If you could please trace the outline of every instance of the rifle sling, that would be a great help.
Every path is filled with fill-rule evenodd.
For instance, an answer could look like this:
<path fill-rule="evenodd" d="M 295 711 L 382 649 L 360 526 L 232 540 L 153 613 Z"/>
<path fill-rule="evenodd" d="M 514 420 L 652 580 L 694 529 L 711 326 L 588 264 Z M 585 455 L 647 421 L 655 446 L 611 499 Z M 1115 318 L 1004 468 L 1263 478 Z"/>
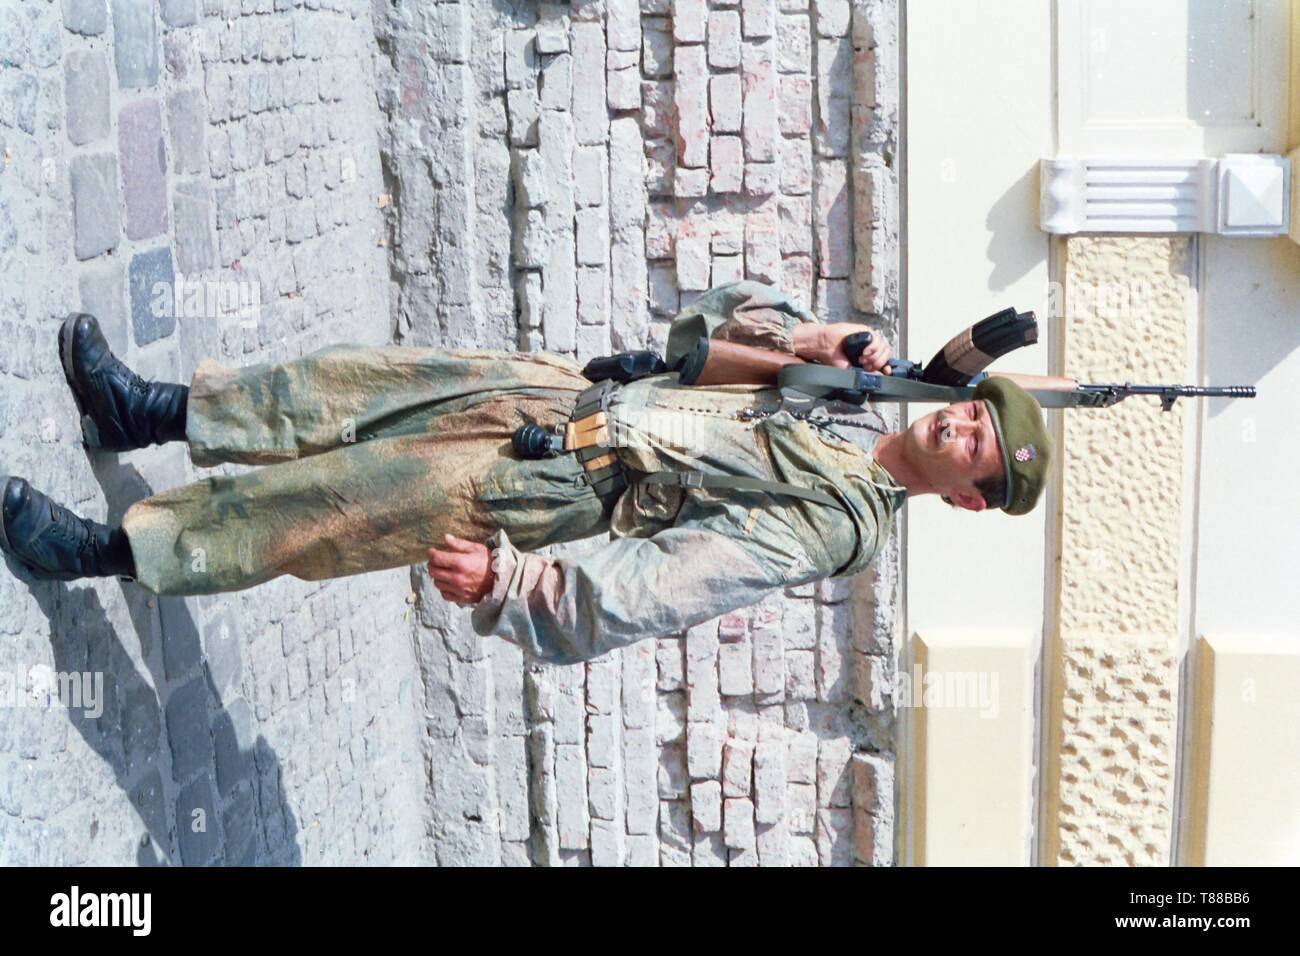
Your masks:
<path fill-rule="evenodd" d="M 691 472 L 660 471 L 641 476 L 637 480 L 648 483 L 662 484 L 686 488 L 697 487 L 757 491 L 773 495 L 781 495 L 798 498 L 837 508 L 849 515 L 848 510 L 840 501 L 828 494 L 798 485 L 752 478 Z M 856 522 L 849 521 L 855 535 L 854 555 L 860 546 L 860 533 Z M 836 577 L 843 573 L 852 561 L 851 556 L 845 563 L 832 572 L 831 576 Z"/>
<path fill-rule="evenodd" d="M 669 485 L 687 488 L 691 487 L 759 491 L 774 495 L 781 495 L 799 498 L 821 504 L 843 509 L 841 502 L 829 494 L 809 488 L 793 484 L 746 477 L 709 474 L 698 472 L 659 471 L 640 476 L 636 480 L 644 483 Z"/>
<path fill-rule="evenodd" d="M 867 401 L 902 401 L 934 402 L 948 404 L 970 400 L 974 397 L 975 387 L 938 385 L 913 379 L 811 364 L 789 364 L 780 371 L 778 382 L 782 396 L 797 402 L 817 401 L 837 391 L 862 393 Z M 1068 408 L 1099 404 L 1097 397 L 1081 391 L 1057 391 L 1041 389 L 1026 389 L 1045 408 Z"/>

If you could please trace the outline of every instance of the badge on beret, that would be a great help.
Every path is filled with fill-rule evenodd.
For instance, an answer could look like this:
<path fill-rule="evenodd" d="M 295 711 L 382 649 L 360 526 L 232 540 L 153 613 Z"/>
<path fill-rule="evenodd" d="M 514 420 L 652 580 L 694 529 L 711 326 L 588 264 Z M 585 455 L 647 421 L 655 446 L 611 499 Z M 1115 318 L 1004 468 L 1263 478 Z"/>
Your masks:
<path fill-rule="evenodd" d="M 1014 453 L 1015 460 L 1022 463 L 1028 462 L 1034 460 L 1035 456 L 1035 447 L 1031 444 L 1027 444 L 1017 449 Z"/>

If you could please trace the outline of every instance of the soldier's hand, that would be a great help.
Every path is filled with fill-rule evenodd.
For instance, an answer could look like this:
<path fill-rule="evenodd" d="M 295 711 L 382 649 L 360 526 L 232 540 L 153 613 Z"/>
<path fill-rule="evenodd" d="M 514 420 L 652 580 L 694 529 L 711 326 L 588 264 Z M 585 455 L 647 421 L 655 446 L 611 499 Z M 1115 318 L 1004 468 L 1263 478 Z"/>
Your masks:
<path fill-rule="evenodd" d="M 445 600 L 460 605 L 476 604 L 491 591 L 494 580 L 490 551 L 485 545 L 447 534 L 443 548 L 430 548 L 428 552 L 428 569 L 436 587 Z"/>
<path fill-rule="evenodd" d="M 850 368 L 850 363 L 843 350 L 843 343 L 848 336 L 865 331 L 872 333 L 872 342 L 863 352 L 858 366 L 869 372 L 891 373 L 887 362 L 893 354 L 887 340 L 880 332 L 857 323 L 842 322 L 825 324 L 815 323 L 804 323 L 795 327 L 794 334 L 795 351 L 798 356 L 809 361 L 840 368 Z"/>

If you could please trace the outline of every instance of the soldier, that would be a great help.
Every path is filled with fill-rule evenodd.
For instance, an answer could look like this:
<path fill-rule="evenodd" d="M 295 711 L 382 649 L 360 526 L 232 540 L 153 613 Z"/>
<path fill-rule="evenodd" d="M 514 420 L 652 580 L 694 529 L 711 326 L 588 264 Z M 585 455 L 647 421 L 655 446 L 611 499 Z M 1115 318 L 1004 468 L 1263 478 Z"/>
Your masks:
<path fill-rule="evenodd" d="M 780 408 L 776 389 L 750 386 L 685 387 L 673 373 L 593 386 L 573 361 L 560 355 L 457 349 L 330 347 L 293 361 L 232 370 L 201 362 L 189 386 L 143 381 L 113 356 L 92 316 L 72 315 L 59 331 L 61 358 L 89 446 L 116 452 L 184 439 L 195 465 L 230 463 L 267 466 L 234 476 L 214 476 L 137 501 L 115 529 L 75 515 L 16 477 L 0 480 L 0 546 L 41 579 L 119 575 L 159 594 L 188 595 L 240 590 L 286 574 L 313 581 L 426 561 L 444 599 L 471 606 L 475 631 L 512 640 L 539 660 L 576 663 L 642 638 L 671 634 L 758 600 L 773 589 L 861 571 L 874 558 L 906 496 L 936 493 L 958 508 L 1027 514 L 1039 498 L 1052 450 L 1038 403 L 1006 379 L 989 378 L 973 399 L 924 416 L 903 431 L 850 442 L 834 427 L 801 419 Z M 745 280 L 712 289 L 673 320 L 664 357 L 670 368 L 704 335 L 844 366 L 841 342 L 861 325 L 820 323 L 776 288 Z M 511 437 L 525 423 L 567 430 L 569 452 L 529 460 L 513 452 Z M 536 549 L 609 531 L 614 539 L 577 558 L 544 558 Z M 887 370 L 889 346 L 878 335 L 859 361 L 868 370 Z"/>

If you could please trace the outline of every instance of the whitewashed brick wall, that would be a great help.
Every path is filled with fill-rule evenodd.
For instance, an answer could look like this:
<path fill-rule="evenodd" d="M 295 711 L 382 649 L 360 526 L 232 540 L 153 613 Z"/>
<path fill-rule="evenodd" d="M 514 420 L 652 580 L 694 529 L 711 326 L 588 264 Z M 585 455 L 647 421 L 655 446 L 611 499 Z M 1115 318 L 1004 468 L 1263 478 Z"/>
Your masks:
<path fill-rule="evenodd" d="M 560 351 L 583 360 L 615 350 L 662 344 L 671 318 L 712 285 L 745 277 L 783 286 L 828 321 L 862 319 L 894 336 L 897 322 L 897 13 L 895 0 L 584 0 L 552 3 L 481 1 L 376 7 L 378 89 L 388 124 L 381 150 L 387 185 L 394 333 L 400 341 Z M 421 570 L 413 573 L 419 611 L 416 643 L 423 681 L 431 839 L 438 862 L 555 865 L 787 865 L 887 864 L 893 861 L 893 722 L 891 696 L 898 579 L 898 542 L 890 541 L 875 571 L 855 580 L 793 590 L 675 637 L 645 641 L 585 665 L 552 668 L 527 663 L 515 647 L 474 637 L 463 611 L 443 604 Z"/>

